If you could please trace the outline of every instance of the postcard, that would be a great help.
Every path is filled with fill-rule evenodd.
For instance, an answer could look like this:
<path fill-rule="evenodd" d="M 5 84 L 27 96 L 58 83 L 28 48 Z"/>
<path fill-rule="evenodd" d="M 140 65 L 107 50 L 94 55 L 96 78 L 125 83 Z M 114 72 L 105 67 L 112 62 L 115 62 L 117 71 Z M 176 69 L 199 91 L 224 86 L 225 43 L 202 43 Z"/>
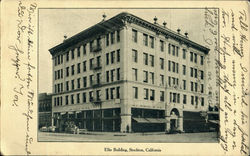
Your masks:
<path fill-rule="evenodd" d="M 72 0 L 56 1 L 14 0 L 1 2 L 1 125 L 1 154 L 6 155 L 249 155 L 249 4 L 244 1 L 184 1 L 88 1 Z"/>

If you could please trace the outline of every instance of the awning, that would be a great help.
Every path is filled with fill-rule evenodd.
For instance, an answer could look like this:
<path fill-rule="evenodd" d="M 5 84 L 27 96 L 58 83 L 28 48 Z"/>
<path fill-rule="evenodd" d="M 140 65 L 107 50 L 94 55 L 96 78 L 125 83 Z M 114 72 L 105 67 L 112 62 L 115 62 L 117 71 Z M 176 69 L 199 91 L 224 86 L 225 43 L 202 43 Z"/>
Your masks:
<path fill-rule="evenodd" d="M 133 118 L 136 122 L 141 123 L 149 123 L 149 121 L 144 118 Z"/>
<path fill-rule="evenodd" d="M 219 124 L 219 120 L 209 120 L 207 121 L 215 124 Z"/>
<path fill-rule="evenodd" d="M 59 114 L 63 115 L 67 113 L 66 112 L 62 112 Z"/>
<path fill-rule="evenodd" d="M 163 118 L 133 118 L 136 122 L 141 123 L 166 123 L 166 120 Z"/>

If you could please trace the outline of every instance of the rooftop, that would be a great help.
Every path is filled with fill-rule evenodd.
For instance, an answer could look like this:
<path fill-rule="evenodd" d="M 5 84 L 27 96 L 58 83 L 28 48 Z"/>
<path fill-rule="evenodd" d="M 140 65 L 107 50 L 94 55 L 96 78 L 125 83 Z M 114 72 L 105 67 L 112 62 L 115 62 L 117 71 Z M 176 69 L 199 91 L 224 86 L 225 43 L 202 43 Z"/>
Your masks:
<path fill-rule="evenodd" d="M 176 32 L 164 26 L 162 26 L 156 23 L 152 23 L 145 20 L 132 14 L 125 12 L 123 12 L 113 17 L 108 20 L 102 20 L 102 21 L 98 23 L 67 39 L 66 39 L 60 44 L 50 49 L 49 50 L 52 55 L 53 55 L 57 52 L 65 49 L 72 45 L 77 44 L 78 42 L 83 40 L 87 38 L 88 36 L 99 35 L 103 34 L 108 31 L 108 32 L 112 32 L 113 30 L 123 26 L 125 21 L 137 24 L 138 25 L 143 26 L 158 33 L 163 35 L 167 38 L 173 38 L 191 46 L 199 50 L 200 50 L 206 54 L 209 52 L 209 49 L 191 40 L 184 35 L 183 35 L 178 32 Z"/>

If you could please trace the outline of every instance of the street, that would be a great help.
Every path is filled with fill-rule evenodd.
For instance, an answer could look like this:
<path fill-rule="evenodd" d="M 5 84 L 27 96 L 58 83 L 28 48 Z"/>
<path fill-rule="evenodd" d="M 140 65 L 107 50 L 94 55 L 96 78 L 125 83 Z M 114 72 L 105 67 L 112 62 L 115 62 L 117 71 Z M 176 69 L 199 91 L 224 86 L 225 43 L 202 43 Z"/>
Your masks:
<path fill-rule="evenodd" d="M 157 133 L 156 132 L 152 133 L 125 133 L 103 132 L 89 132 L 86 134 L 74 134 L 60 133 L 44 132 L 40 132 L 39 130 L 38 135 L 38 141 L 43 141 L 48 142 L 46 141 L 65 142 L 140 142 L 161 143 L 215 143 L 218 141 L 216 137 L 216 132 L 191 133 L 171 134 L 164 134 L 163 132 Z"/>

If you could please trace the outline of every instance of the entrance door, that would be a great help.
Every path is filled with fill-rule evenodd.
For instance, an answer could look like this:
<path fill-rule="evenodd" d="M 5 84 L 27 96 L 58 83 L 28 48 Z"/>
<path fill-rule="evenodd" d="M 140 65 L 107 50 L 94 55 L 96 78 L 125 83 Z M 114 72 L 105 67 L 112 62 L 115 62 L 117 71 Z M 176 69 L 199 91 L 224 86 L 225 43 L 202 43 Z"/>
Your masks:
<path fill-rule="evenodd" d="M 170 122 L 170 127 L 171 131 L 176 130 L 176 119 L 171 119 Z"/>

